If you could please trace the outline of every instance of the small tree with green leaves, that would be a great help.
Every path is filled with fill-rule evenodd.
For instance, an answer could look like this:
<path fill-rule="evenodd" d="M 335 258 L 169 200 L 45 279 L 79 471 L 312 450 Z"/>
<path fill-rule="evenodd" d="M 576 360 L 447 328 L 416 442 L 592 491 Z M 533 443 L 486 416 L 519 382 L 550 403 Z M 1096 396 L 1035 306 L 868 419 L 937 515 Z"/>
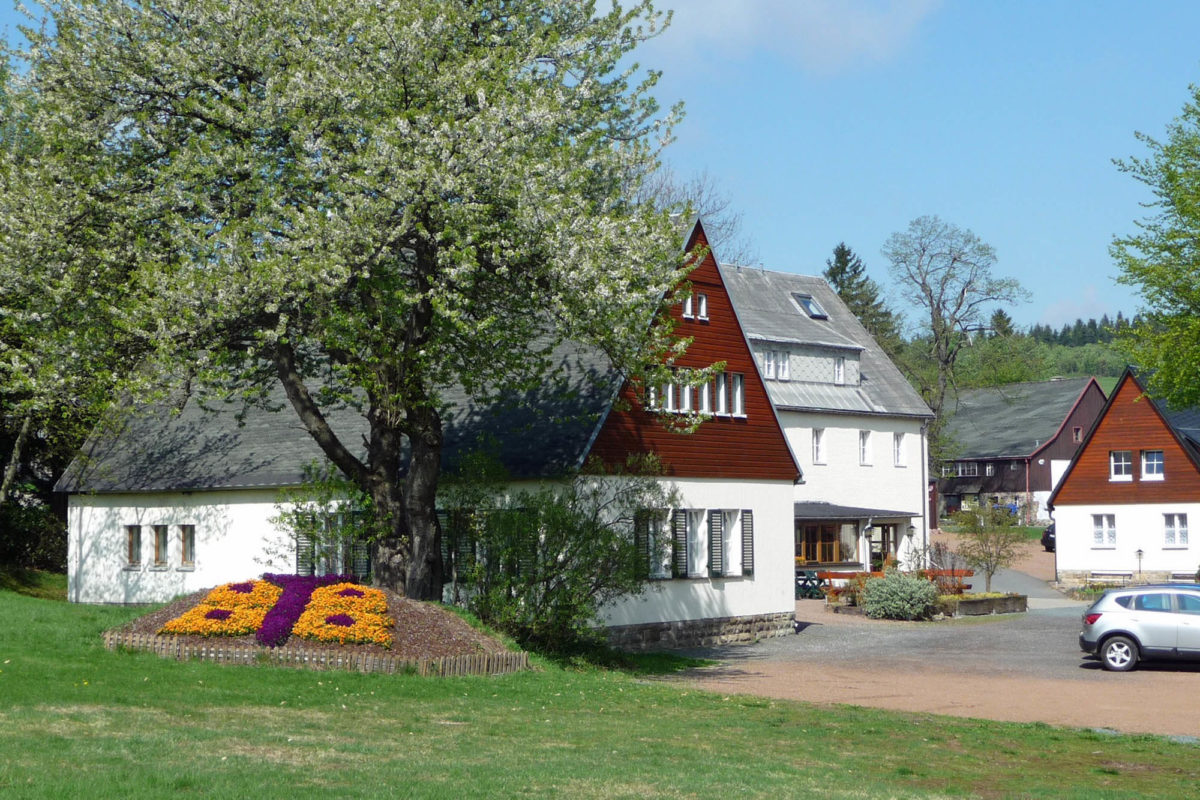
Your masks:
<path fill-rule="evenodd" d="M 1024 540 L 1024 534 L 1016 527 L 1017 517 L 1006 508 L 996 508 L 984 505 L 977 509 L 963 510 L 953 515 L 952 519 L 962 540 L 957 551 L 971 568 L 983 573 L 985 577 L 985 591 L 990 592 L 992 579 L 997 570 L 1011 565 L 1019 553 L 1019 546 Z"/>
<path fill-rule="evenodd" d="M 674 505 L 673 493 L 656 480 L 653 465 L 645 462 L 632 469 L 609 474 L 595 467 L 562 482 L 506 491 L 495 479 L 495 468 L 474 474 L 489 476 L 487 482 L 455 481 L 446 498 L 444 547 L 457 598 L 483 621 L 514 637 L 523 645 L 551 652 L 566 652 L 598 643 L 602 608 L 622 598 L 639 595 L 649 588 L 652 564 L 662 562 L 664 543 L 657 537 L 636 534 L 649 532 L 650 517 Z"/>

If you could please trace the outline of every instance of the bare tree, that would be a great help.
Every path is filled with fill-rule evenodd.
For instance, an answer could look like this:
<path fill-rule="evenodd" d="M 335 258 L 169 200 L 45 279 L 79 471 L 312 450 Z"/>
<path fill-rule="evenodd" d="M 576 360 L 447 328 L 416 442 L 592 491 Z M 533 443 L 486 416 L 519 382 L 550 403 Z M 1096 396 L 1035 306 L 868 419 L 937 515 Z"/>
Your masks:
<path fill-rule="evenodd" d="M 987 311 L 993 304 L 1009 304 L 1026 301 L 1029 295 L 1014 278 L 996 278 L 991 273 L 997 259 L 994 249 L 973 233 L 933 216 L 922 216 L 912 221 L 906 231 L 892 234 L 881 251 L 890 262 L 890 272 L 904 298 L 916 308 L 922 308 L 928 316 L 916 338 L 927 343 L 927 358 L 937 369 L 921 382 L 922 394 L 935 413 L 940 415 L 948 388 L 953 384 L 955 363 L 962 349 L 970 344 L 972 336 L 987 330 Z"/>
<path fill-rule="evenodd" d="M 746 265 L 755 260 L 757 255 L 742 227 L 742 213 L 734 209 L 730 198 L 707 169 L 687 179 L 681 179 L 669 165 L 663 164 L 642 186 L 639 199 L 651 200 L 661 207 L 684 209 L 703 220 L 706 235 L 715 254 L 722 262 Z"/>

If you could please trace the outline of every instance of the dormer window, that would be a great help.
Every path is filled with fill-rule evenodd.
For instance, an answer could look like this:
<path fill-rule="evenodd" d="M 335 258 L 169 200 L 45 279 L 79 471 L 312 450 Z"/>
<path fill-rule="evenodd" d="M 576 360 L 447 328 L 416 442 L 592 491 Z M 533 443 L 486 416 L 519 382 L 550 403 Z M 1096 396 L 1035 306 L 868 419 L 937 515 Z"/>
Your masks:
<path fill-rule="evenodd" d="M 846 359 L 842 355 L 834 358 L 834 383 L 838 385 L 845 385 L 845 373 Z"/>
<path fill-rule="evenodd" d="M 828 315 L 818 302 L 810 295 L 797 293 L 793 293 L 792 298 L 801 310 L 813 319 L 827 319 Z"/>

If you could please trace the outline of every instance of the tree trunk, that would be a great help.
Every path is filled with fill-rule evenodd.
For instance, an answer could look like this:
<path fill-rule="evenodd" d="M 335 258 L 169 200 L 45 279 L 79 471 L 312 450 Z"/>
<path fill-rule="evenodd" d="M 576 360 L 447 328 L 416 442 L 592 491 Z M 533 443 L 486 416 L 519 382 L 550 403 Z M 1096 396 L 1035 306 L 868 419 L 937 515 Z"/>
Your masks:
<path fill-rule="evenodd" d="M 422 405 L 410 410 L 408 415 L 411 452 L 404 494 L 405 519 L 411 543 L 411 555 L 405 587 L 408 598 L 424 600 L 440 600 L 442 596 L 443 566 L 441 553 L 440 530 L 436 514 L 436 496 L 440 472 L 443 437 L 440 416 L 432 406 Z"/>
<path fill-rule="evenodd" d="M 15 441 L 9 462 L 4 471 L 2 480 L 0 480 L 0 506 L 4 503 L 15 480 L 16 473 L 20 463 L 20 455 L 24 444 L 28 437 L 32 423 L 32 412 L 27 412 L 23 420 L 21 428 Z"/>
<path fill-rule="evenodd" d="M 406 591 L 406 582 L 411 553 L 406 527 L 404 505 L 394 482 L 380 481 L 374 484 L 371 493 L 376 512 L 389 532 L 372 543 L 372 581 L 375 586 L 389 589 L 403 595 Z"/>

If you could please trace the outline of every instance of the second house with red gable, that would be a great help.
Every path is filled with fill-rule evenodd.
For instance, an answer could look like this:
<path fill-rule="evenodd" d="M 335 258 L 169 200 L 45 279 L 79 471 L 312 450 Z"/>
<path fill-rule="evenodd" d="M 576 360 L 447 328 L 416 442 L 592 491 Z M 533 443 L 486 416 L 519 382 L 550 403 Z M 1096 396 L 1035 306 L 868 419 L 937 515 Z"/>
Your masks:
<path fill-rule="evenodd" d="M 1145 386 L 1134 370 L 1126 370 L 1050 499 L 1056 525 L 1056 555 L 1058 578 L 1062 583 L 1193 581 L 1200 567 L 1200 543 L 1189 527 L 1200 522 L 1200 409 L 1172 409 L 1145 394 Z"/>

